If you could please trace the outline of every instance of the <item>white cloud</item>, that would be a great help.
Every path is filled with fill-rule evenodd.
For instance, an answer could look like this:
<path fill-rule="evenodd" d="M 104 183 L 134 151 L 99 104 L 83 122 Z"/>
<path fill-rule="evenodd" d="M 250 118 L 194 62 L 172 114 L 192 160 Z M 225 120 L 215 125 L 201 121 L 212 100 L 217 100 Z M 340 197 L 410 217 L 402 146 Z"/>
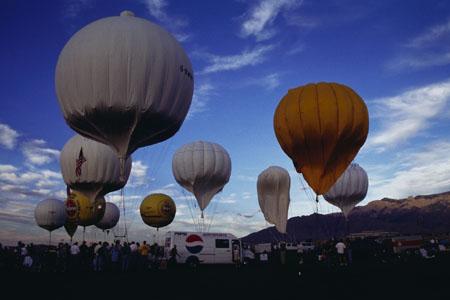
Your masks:
<path fill-rule="evenodd" d="M 17 142 L 17 138 L 20 136 L 18 132 L 12 129 L 7 125 L 3 124 L 0 124 L 0 146 L 10 150 L 14 148 L 16 146 Z"/>
<path fill-rule="evenodd" d="M 0 180 L 16 184 L 16 185 L 27 184 L 31 183 L 36 182 L 41 185 L 45 185 L 45 183 L 52 185 L 56 185 L 57 181 L 60 185 L 61 183 L 62 176 L 60 173 L 48 170 L 34 170 L 23 172 L 17 168 L 13 166 L 9 165 L 0 165 Z"/>
<path fill-rule="evenodd" d="M 19 169 L 12 165 L 0 165 L 0 173 L 8 173 L 15 172 Z"/>
<path fill-rule="evenodd" d="M 66 0 L 64 5 L 63 8 L 63 16 L 67 18 L 74 18 L 78 17 L 82 10 L 86 7 L 92 6 L 91 5 L 92 1 L 90 0 Z"/>
<path fill-rule="evenodd" d="M 149 11 L 152 16 L 158 19 L 167 19 L 167 15 L 164 10 L 164 9 L 167 5 L 167 2 L 164 0 L 148 0 L 144 1 Z"/>
<path fill-rule="evenodd" d="M 411 195 L 430 194 L 448 191 L 450 190 L 450 155 L 450 142 L 444 141 L 431 144 L 425 148 L 413 153 L 407 154 L 402 153 L 401 157 L 396 164 L 391 165 L 391 169 L 385 170 L 372 170 L 368 171 L 370 184 L 369 189 L 372 199 L 380 199 L 383 197 L 397 198 L 395 199 L 405 198 Z"/>
<path fill-rule="evenodd" d="M 429 47 L 431 43 L 438 41 L 444 38 L 450 38 L 450 20 L 446 23 L 434 26 L 429 28 L 424 32 L 407 43 L 405 46 L 414 48 L 418 48 Z"/>
<path fill-rule="evenodd" d="M 255 182 L 256 184 L 257 180 L 257 176 L 240 175 L 233 176 L 233 180 L 234 179 L 247 182 Z"/>
<path fill-rule="evenodd" d="M 274 36 L 276 32 L 275 29 L 271 28 L 274 22 L 281 10 L 290 8 L 295 5 L 299 3 L 299 1 L 293 0 L 261 0 L 251 8 L 249 12 L 248 11 L 249 18 L 243 22 L 241 29 L 241 35 L 246 38 L 252 35 L 255 36 L 257 41 L 267 40 Z"/>
<path fill-rule="evenodd" d="M 146 6 L 151 16 L 152 16 L 160 22 L 167 28 L 171 30 L 176 39 L 181 42 L 188 40 L 192 36 L 185 32 L 180 32 L 180 30 L 188 25 L 189 23 L 185 17 L 181 16 L 177 16 L 169 15 L 166 10 L 167 10 L 168 2 L 164 0 L 144 0 L 143 2 Z"/>
<path fill-rule="evenodd" d="M 389 148 L 392 148 L 414 137 L 419 133 L 422 133 L 433 125 L 433 119 L 439 115 L 444 113 L 446 105 L 450 102 L 450 80 L 437 83 L 407 91 L 396 96 L 378 99 L 374 101 L 377 105 L 376 113 L 373 115 L 381 124 L 382 129 L 370 136 L 366 143 L 365 148 L 375 148 L 379 151 L 383 151 Z"/>
<path fill-rule="evenodd" d="M 446 65 L 450 63 L 450 50 L 449 52 L 437 53 L 423 53 L 412 55 L 403 55 L 395 60 L 390 64 L 390 68 L 394 70 L 400 69 L 404 69 L 409 67 L 417 69 L 420 69 L 428 67 L 441 66 Z"/>
<path fill-rule="evenodd" d="M 295 55 L 304 51 L 305 47 L 303 44 L 299 44 L 294 46 L 285 54 L 292 56 L 290 55 Z"/>
<path fill-rule="evenodd" d="M 108 202 L 111 202 L 118 205 L 124 200 L 126 202 L 134 202 L 138 200 L 142 200 L 142 196 L 134 195 L 124 195 L 122 198 L 122 195 L 118 194 L 109 194 L 105 196 L 105 200 Z"/>
<path fill-rule="evenodd" d="M 33 164 L 40 165 L 49 163 L 59 158 L 60 151 L 48 148 L 45 148 L 46 142 L 43 140 L 33 140 L 22 143 L 22 152 L 27 159 L 27 161 Z"/>
<path fill-rule="evenodd" d="M 242 199 L 246 200 L 251 199 L 252 195 L 252 193 L 248 192 L 243 192 L 242 195 Z"/>
<path fill-rule="evenodd" d="M 207 110 L 206 106 L 210 99 L 215 93 L 214 88 L 211 84 L 207 83 L 197 85 L 194 90 L 193 98 L 192 99 L 192 103 L 186 119 L 192 119 L 195 114 L 201 113 Z"/>
<path fill-rule="evenodd" d="M 248 66 L 253 66 L 262 63 L 265 59 L 265 54 L 275 47 L 272 45 L 268 45 L 264 46 L 259 46 L 251 50 L 244 50 L 241 54 L 227 56 L 207 55 L 206 56 L 210 63 L 201 73 L 204 74 L 230 70 L 236 70 Z"/>
<path fill-rule="evenodd" d="M 275 88 L 280 85 L 280 81 L 279 76 L 281 76 L 277 73 L 273 73 L 266 76 L 261 80 L 261 84 L 267 89 L 270 90 Z"/>
<path fill-rule="evenodd" d="M 141 160 L 136 160 L 138 161 L 132 161 L 132 167 L 131 171 L 130 176 L 126 185 L 127 188 L 133 188 L 145 185 L 147 185 L 154 180 L 150 178 L 147 175 L 147 171 L 149 167 L 149 166 L 145 165 Z"/>
<path fill-rule="evenodd" d="M 421 69 L 429 67 L 442 66 L 450 64 L 450 20 L 445 23 L 433 26 L 433 27 L 428 28 L 422 33 L 403 44 L 402 53 L 396 57 L 396 58 L 389 62 L 388 67 L 393 70 L 401 70 L 413 68 L 416 69 Z"/>

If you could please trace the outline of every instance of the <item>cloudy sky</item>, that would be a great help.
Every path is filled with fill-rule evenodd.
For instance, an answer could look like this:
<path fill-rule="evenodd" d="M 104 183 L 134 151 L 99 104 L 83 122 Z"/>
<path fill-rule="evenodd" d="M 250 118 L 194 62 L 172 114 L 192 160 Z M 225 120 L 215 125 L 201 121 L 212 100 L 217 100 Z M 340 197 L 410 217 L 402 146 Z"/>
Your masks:
<path fill-rule="evenodd" d="M 67 140 L 75 134 L 66 124 L 59 108 L 54 85 L 54 72 L 59 53 L 73 34 L 86 25 L 101 18 L 119 15 L 122 10 L 131 10 L 138 16 L 161 25 L 176 37 L 185 49 L 193 65 L 195 80 L 194 97 L 188 116 L 177 134 L 163 143 L 137 150 L 133 155 L 132 175 L 123 191 L 110 194 L 106 199 L 122 206 L 125 198 L 125 215 L 130 239 L 141 241 L 160 238 L 166 230 L 197 230 L 200 225 L 210 231 L 231 232 L 239 237 L 270 226 L 259 210 L 256 186 L 257 175 L 272 164 L 287 169 L 291 175 L 291 199 L 289 217 L 339 211 L 321 199 L 316 207 L 305 181 L 295 170 L 290 160 L 281 149 L 275 137 L 272 122 L 276 106 L 289 89 L 312 82 L 336 82 L 352 87 L 366 102 L 370 117 L 369 137 L 355 160 L 369 175 L 369 193 L 361 205 L 384 197 L 397 198 L 450 191 L 450 2 L 443 0 L 418 1 L 298 0 L 248 0 L 209 1 L 141 0 L 131 1 L 81 0 L 47 1 L 5 0 L 0 11 L 0 34 L 3 38 L 0 49 L 0 243 L 15 244 L 19 239 L 28 242 L 47 242 L 49 233 L 35 224 L 34 209 L 41 200 L 48 198 L 65 199 L 65 188 L 59 166 L 60 152 Z M 198 140 L 214 142 L 223 146 L 229 153 L 232 160 L 231 180 L 207 208 L 203 222 L 198 217 L 199 213 L 192 195 L 180 187 L 173 178 L 171 164 L 173 153 L 184 144 Z M 173 223 L 157 232 L 143 223 L 139 215 L 139 202 L 147 195 L 160 191 L 171 196 L 177 204 L 177 214 Z M 87 227 L 86 239 L 104 239 L 106 234 L 94 227 Z M 54 241 L 69 239 L 63 228 L 53 231 Z M 123 215 L 115 234 L 122 233 L 125 225 Z M 74 239 L 82 240 L 82 230 L 78 229 Z"/>

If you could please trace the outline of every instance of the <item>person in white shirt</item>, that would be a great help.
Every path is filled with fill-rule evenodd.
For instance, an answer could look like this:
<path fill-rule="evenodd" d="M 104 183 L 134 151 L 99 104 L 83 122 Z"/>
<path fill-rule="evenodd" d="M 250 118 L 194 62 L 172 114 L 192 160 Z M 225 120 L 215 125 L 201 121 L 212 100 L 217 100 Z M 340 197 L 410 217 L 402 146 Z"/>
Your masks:
<path fill-rule="evenodd" d="M 69 269 L 73 271 L 77 270 L 79 266 L 79 256 L 80 250 L 78 244 L 78 242 L 75 242 L 70 248 Z"/>
<path fill-rule="evenodd" d="M 71 246 L 70 250 L 70 254 L 73 255 L 78 255 L 80 252 L 79 245 L 78 247 L 78 242 L 76 242 Z"/>
<path fill-rule="evenodd" d="M 340 265 L 343 265 L 345 262 L 345 258 L 344 254 L 345 254 L 346 245 L 341 241 L 340 241 L 335 245 L 337 252 L 338 256 Z"/>

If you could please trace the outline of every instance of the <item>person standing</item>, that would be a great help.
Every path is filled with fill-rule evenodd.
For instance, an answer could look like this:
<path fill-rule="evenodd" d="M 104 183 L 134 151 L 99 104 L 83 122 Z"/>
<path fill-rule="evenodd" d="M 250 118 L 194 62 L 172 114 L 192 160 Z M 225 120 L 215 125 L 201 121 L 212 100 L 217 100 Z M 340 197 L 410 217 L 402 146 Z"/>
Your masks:
<path fill-rule="evenodd" d="M 124 242 L 124 243 L 121 249 L 121 253 L 122 263 L 121 268 L 122 272 L 128 272 L 129 268 L 130 257 L 131 251 L 130 247 L 127 242 Z"/>
<path fill-rule="evenodd" d="M 120 269 L 120 259 L 121 247 L 120 242 L 118 239 L 113 246 L 112 246 L 110 251 L 111 257 L 111 270 L 114 272 L 118 272 Z"/>
<path fill-rule="evenodd" d="M 80 264 L 80 268 L 85 271 L 88 269 L 89 255 L 89 249 L 86 243 L 86 241 L 83 241 L 81 245 L 79 247 L 80 251 L 79 258 Z"/>
<path fill-rule="evenodd" d="M 301 243 L 300 241 L 297 245 L 297 250 L 298 264 L 303 264 L 303 257 L 304 249 L 302 241 Z"/>
<path fill-rule="evenodd" d="M 236 242 L 233 246 L 233 256 L 235 264 L 235 267 L 238 268 L 240 267 L 241 260 L 241 256 L 239 244 L 237 243 Z"/>
<path fill-rule="evenodd" d="M 139 248 L 139 243 L 134 243 L 136 242 L 132 241 L 130 247 L 131 252 L 130 255 L 129 269 L 133 270 L 131 271 L 136 271 L 137 269 L 138 264 Z"/>
<path fill-rule="evenodd" d="M 70 248 L 70 270 L 72 271 L 76 271 L 78 267 L 79 263 L 79 257 L 80 249 L 78 245 L 78 242 L 75 242 Z"/>
<path fill-rule="evenodd" d="M 140 255 L 140 268 L 141 270 L 146 271 L 148 268 L 148 255 L 150 250 L 150 246 L 145 242 L 147 241 L 143 241 L 143 244 L 141 245 L 139 249 Z"/>
<path fill-rule="evenodd" d="M 346 245 L 340 240 L 336 245 L 335 247 L 338 255 L 339 264 L 342 265 L 346 264 L 345 263 L 345 253 Z"/>
<path fill-rule="evenodd" d="M 168 263 L 169 263 L 169 269 L 173 269 L 175 268 L 177 264 L 177 260 L 176 256 L 179 256 L 180 258 L 180 255 L 177 250 L 177 246 L 175 244 L 172 249 L 171 249 L 169 254 L 170 256 Z"/>

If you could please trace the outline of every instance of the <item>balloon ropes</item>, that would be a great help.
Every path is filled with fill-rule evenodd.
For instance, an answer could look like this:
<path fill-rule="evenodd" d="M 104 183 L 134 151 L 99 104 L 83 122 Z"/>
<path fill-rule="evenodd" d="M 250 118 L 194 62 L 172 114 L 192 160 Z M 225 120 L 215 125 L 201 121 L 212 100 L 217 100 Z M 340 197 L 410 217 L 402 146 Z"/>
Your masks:
<path fill-rule="evenodd" d="M 223 190 L 224 186 L 228 183 L 231 173 L 231 160 L 227 151 L 220 145 L 212 142 L 200 141 L 196 141 L 181 146 L 175 153 L 172 160 L 172 169 L 173 175 L 178 184 L 187 191 L 193 194 L 194 199 L 185 194 L 185 196 L 194 224 L 199 232 L 209 231 L 212 223 L 215 211 L 209 216 L 209 224 L 205 220 L 205 216 L 204 212 L 214 196 Z M 198 215 L 198 210 L 200 210 L 200 218 Z"/>
<path fill-rule="evenodd" d="M 61 227 L 65 224 L 66 220 L 66 214 L 64 204 L 62 201 L 55 199 L 46 199 L 39 202 L 35 209 L 34 213 L 36 224 L 40 227 L 46 229 L 49 233 L 49 245 L 51 245 L 51 233 L 52 231 Z"/>
<path fill-rule="evenodd" d="M 165 166 L 171 163 L 171 158 L 170 153 L 176 136 L 166 141 L 160 143 L 151 147 L 146 147 L 139 149 L 132 155 L 133 161 L 132 171 L 126 186 L 122 189 L 120 194 L 117 193 L 110 196 L 109 199 L 116 201 L 123 198 L 127 206 L 127 210 L 126 221 L 128 230 L 132 230 L 139 226 L 141 222 L 141 218 L 139 212 L 141 203 L 145 197 L 149 195 L 149 191 L 156 190 L 154 187 L 157 183 L 159 174 L 166 172 L 170 176 L 171 169 Z M 159 187 L 157 190 L 162 193 L 165 193 L 165 187 Z M 121 218 L 121 222 L 117 226 L 123 226 L 123 220 L 126 218 Z M 122 216 L 125 213 L 121 207 Z"/>
<path fill-rule="evenodd" d="M 136 17 L 129 11 L 123 11 L 120 16 L 104 18 L 87 25 L 74 34 L 62 49 L 57 62 L 55 73 L 55 87 L 60 109 L 67 124 L 75 131 L 81 135 L 106 145 L 114 152 L 119 160 L 119 178 L 123 187 L 127 181 L 128 160 L 137 149 L 162 142 L 172 137 L 179 129 L 184 121 L 191 104 L 194 86 L 194 73 L 189 59 L 180 43 L 165 29 L 145 19 Z M 123 200 L 123 217 L 125 218 L 125 201 Z M 83 153 L 78 152 L 79 157 L 86 156 L 84 149 Z"/>

